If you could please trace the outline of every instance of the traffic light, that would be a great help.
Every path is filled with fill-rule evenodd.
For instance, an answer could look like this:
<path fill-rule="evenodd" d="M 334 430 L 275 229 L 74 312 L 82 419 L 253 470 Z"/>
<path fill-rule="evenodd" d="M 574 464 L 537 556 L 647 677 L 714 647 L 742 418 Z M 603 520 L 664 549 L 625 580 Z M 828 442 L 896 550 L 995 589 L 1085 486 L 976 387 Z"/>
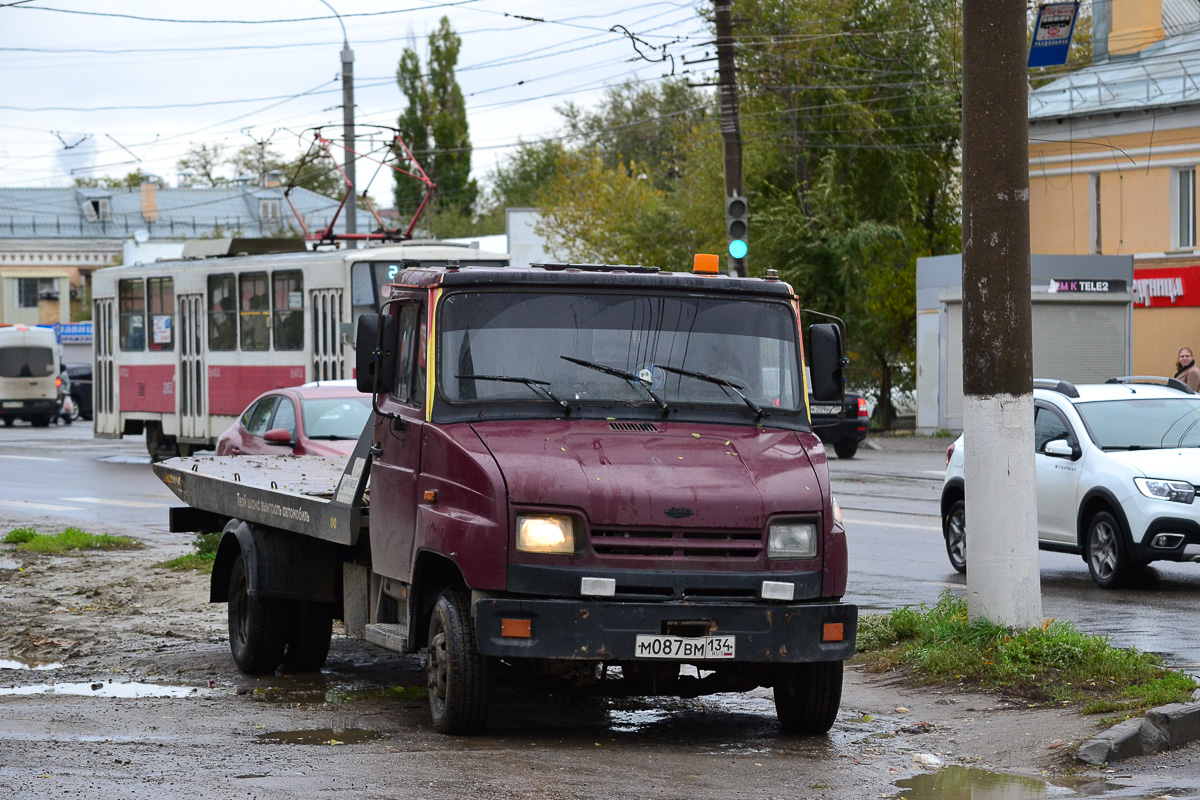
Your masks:
<path fill-rule="evenodd" d="M 748 206 L 745 197 L 734 196 L 726 198 L 726 213 L 728 252 L 732 260 L 731 264 L 736 270 L 738 274 L 746 275 L 745 267 L 742 262 L 748 252 Z"/>

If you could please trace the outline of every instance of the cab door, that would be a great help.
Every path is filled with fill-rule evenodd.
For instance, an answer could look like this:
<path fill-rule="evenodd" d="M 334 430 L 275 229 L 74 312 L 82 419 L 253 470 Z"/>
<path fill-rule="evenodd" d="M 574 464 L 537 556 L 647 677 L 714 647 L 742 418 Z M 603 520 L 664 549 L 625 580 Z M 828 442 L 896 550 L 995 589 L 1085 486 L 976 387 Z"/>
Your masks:
<path fill-rule="evenodd" d="M 425 335 L 425 307 L 423 296 L 411 296 L 393 306 L 397 318 L 396 381 L 390 391 L 377 399 L 381 413 L 375 416 L 374 442 L 380 450 L 372 465 L 372 486 L 387 487 L 387 491 L 373 491 L 371 542 L 373 571 L 384 576 L 411 583 L 411 567 L 416 530 L 417 485 L 421 467 L 422 444 L 425 421 L 424 341 Z"/>
<path fill-rule="evenodd" d="M 1078 541 L 1076 522 L 1078 506 L 1078 485 L 1081 472 L 1080 461 L 1046 454 L 1046 445 L 1053 441 L 1064 441 L 1078 448 L 1078 439 L 1064 416 L 1048 405 L 1037 403 L 1035 407 L 1035 470 L 1039 539 L 1057 543 L 1073 544 Z"/>

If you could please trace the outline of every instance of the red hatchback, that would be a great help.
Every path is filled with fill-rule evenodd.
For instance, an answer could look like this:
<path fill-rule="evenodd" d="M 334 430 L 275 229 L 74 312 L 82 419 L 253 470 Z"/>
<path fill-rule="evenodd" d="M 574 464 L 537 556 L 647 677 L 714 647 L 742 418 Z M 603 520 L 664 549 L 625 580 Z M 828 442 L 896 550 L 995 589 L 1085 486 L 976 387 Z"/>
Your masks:
<path fill-rule="evenodd" d="M 274 390 L 261 395 L 250 404 L 237 422 L 219 436 L 215 454 L 220 455 L 264 454 L 269 455 L 287 454 L 344 457 L 352 452 L 371 413 L 370 396 L 357 391 L 352 381 L 314 383 Z"/>

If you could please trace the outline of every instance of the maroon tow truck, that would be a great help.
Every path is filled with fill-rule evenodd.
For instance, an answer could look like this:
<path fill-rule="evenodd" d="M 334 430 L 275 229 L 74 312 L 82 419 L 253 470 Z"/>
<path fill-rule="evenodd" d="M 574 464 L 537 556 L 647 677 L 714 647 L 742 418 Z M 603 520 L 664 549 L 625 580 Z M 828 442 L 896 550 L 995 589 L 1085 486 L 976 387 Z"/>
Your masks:
<path fill-rule="evenodd" d="M 485 727 L 493 686 L 562 687 L 611 695 L 697 695 L 772 687 L 781 727 L 805 735 L 829 730 L 840 706 L 843 661 L 853 655 L 858 609 L 842 601 L 847 579 L 847 539 L 833 507 L 824 448 L 811 429 L 807 400 L 841 402 L 844 357 L 840 327 L 828 323 L 809 326 L 810 387 L 806 382 L 800 310 L 792 288 L 772 275 L 754 280 L 717 275 L 715 257 L 700 257 L 692 274 L 631 266 L 553 265 L 513 268 L 403 267 L 380 314 L 359 318 L 356 343 L 358 387 L 374 396 L 374 414 L 348 463 L 305 456 L 182 458 L 156 464 L 153 469 L 189 507 L 172 509 L 172 531 L 223 530 L 211 583 L 211 601 L 227 603 L 233 659 L 246 674 L 320 669 L 329 650 L 332 620 L 342 619 L 347 634 L 405 654 L 427 649 L 427 680 L 434 727 L 445 734 L 471 733 Z"/>

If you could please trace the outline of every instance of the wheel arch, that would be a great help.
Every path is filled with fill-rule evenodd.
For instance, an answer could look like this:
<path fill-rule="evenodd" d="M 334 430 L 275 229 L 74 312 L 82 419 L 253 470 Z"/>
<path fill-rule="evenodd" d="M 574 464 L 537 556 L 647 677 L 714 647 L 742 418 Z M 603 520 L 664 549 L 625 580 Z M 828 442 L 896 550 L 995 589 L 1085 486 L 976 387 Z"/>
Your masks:
<path fill-rule="evenodd" d="M 1138 548 L 1138 543 L 1133 542 L 1128 522 L 1120 503 L 1111 491 L 1103 487 L 1097 487 L 1087 492 L 1079 505 L 1077 516 L 1077 541 L 1080 553 L 1086 556 L 1087 523 L 1096 512 L 1105 511 L 1113 515 L 1120 526 L 1126 541 L 1134 548 Z"/>
<path fill-rule="evenodd" d="M 414 648 L 419 648 L 428 644 L 428 630 L 433 610 L 441 594 L 448 589 L 455 588 L 467 590 L 467 585 L 459 566 L 452 560 L 441 554 L 426 550 L 419 553 L 414 566 L 410 634 Z"/>
<path fill-rule="evenodd" d="M 961 500 L 965 500 L 965 486 L 964 481 L 960 478 L 954 478 L 947 482 L 943 489 L 940 502 L 941 518 L 945 519 L 954 503 Z"/>
<path fill-rule="evenodd" d="M 338 545 L 309 537 L 235 519 L 231 519 L 226 525 L 216 555 L 210 587 L 210 602 L 228 602 L 230 570 L 238 555 L 242 555 L 246 563 L 248 593 L 252 596 L 271 597 L 333 604 L 339 615 L 342 604 L 342 554 Z"/>

